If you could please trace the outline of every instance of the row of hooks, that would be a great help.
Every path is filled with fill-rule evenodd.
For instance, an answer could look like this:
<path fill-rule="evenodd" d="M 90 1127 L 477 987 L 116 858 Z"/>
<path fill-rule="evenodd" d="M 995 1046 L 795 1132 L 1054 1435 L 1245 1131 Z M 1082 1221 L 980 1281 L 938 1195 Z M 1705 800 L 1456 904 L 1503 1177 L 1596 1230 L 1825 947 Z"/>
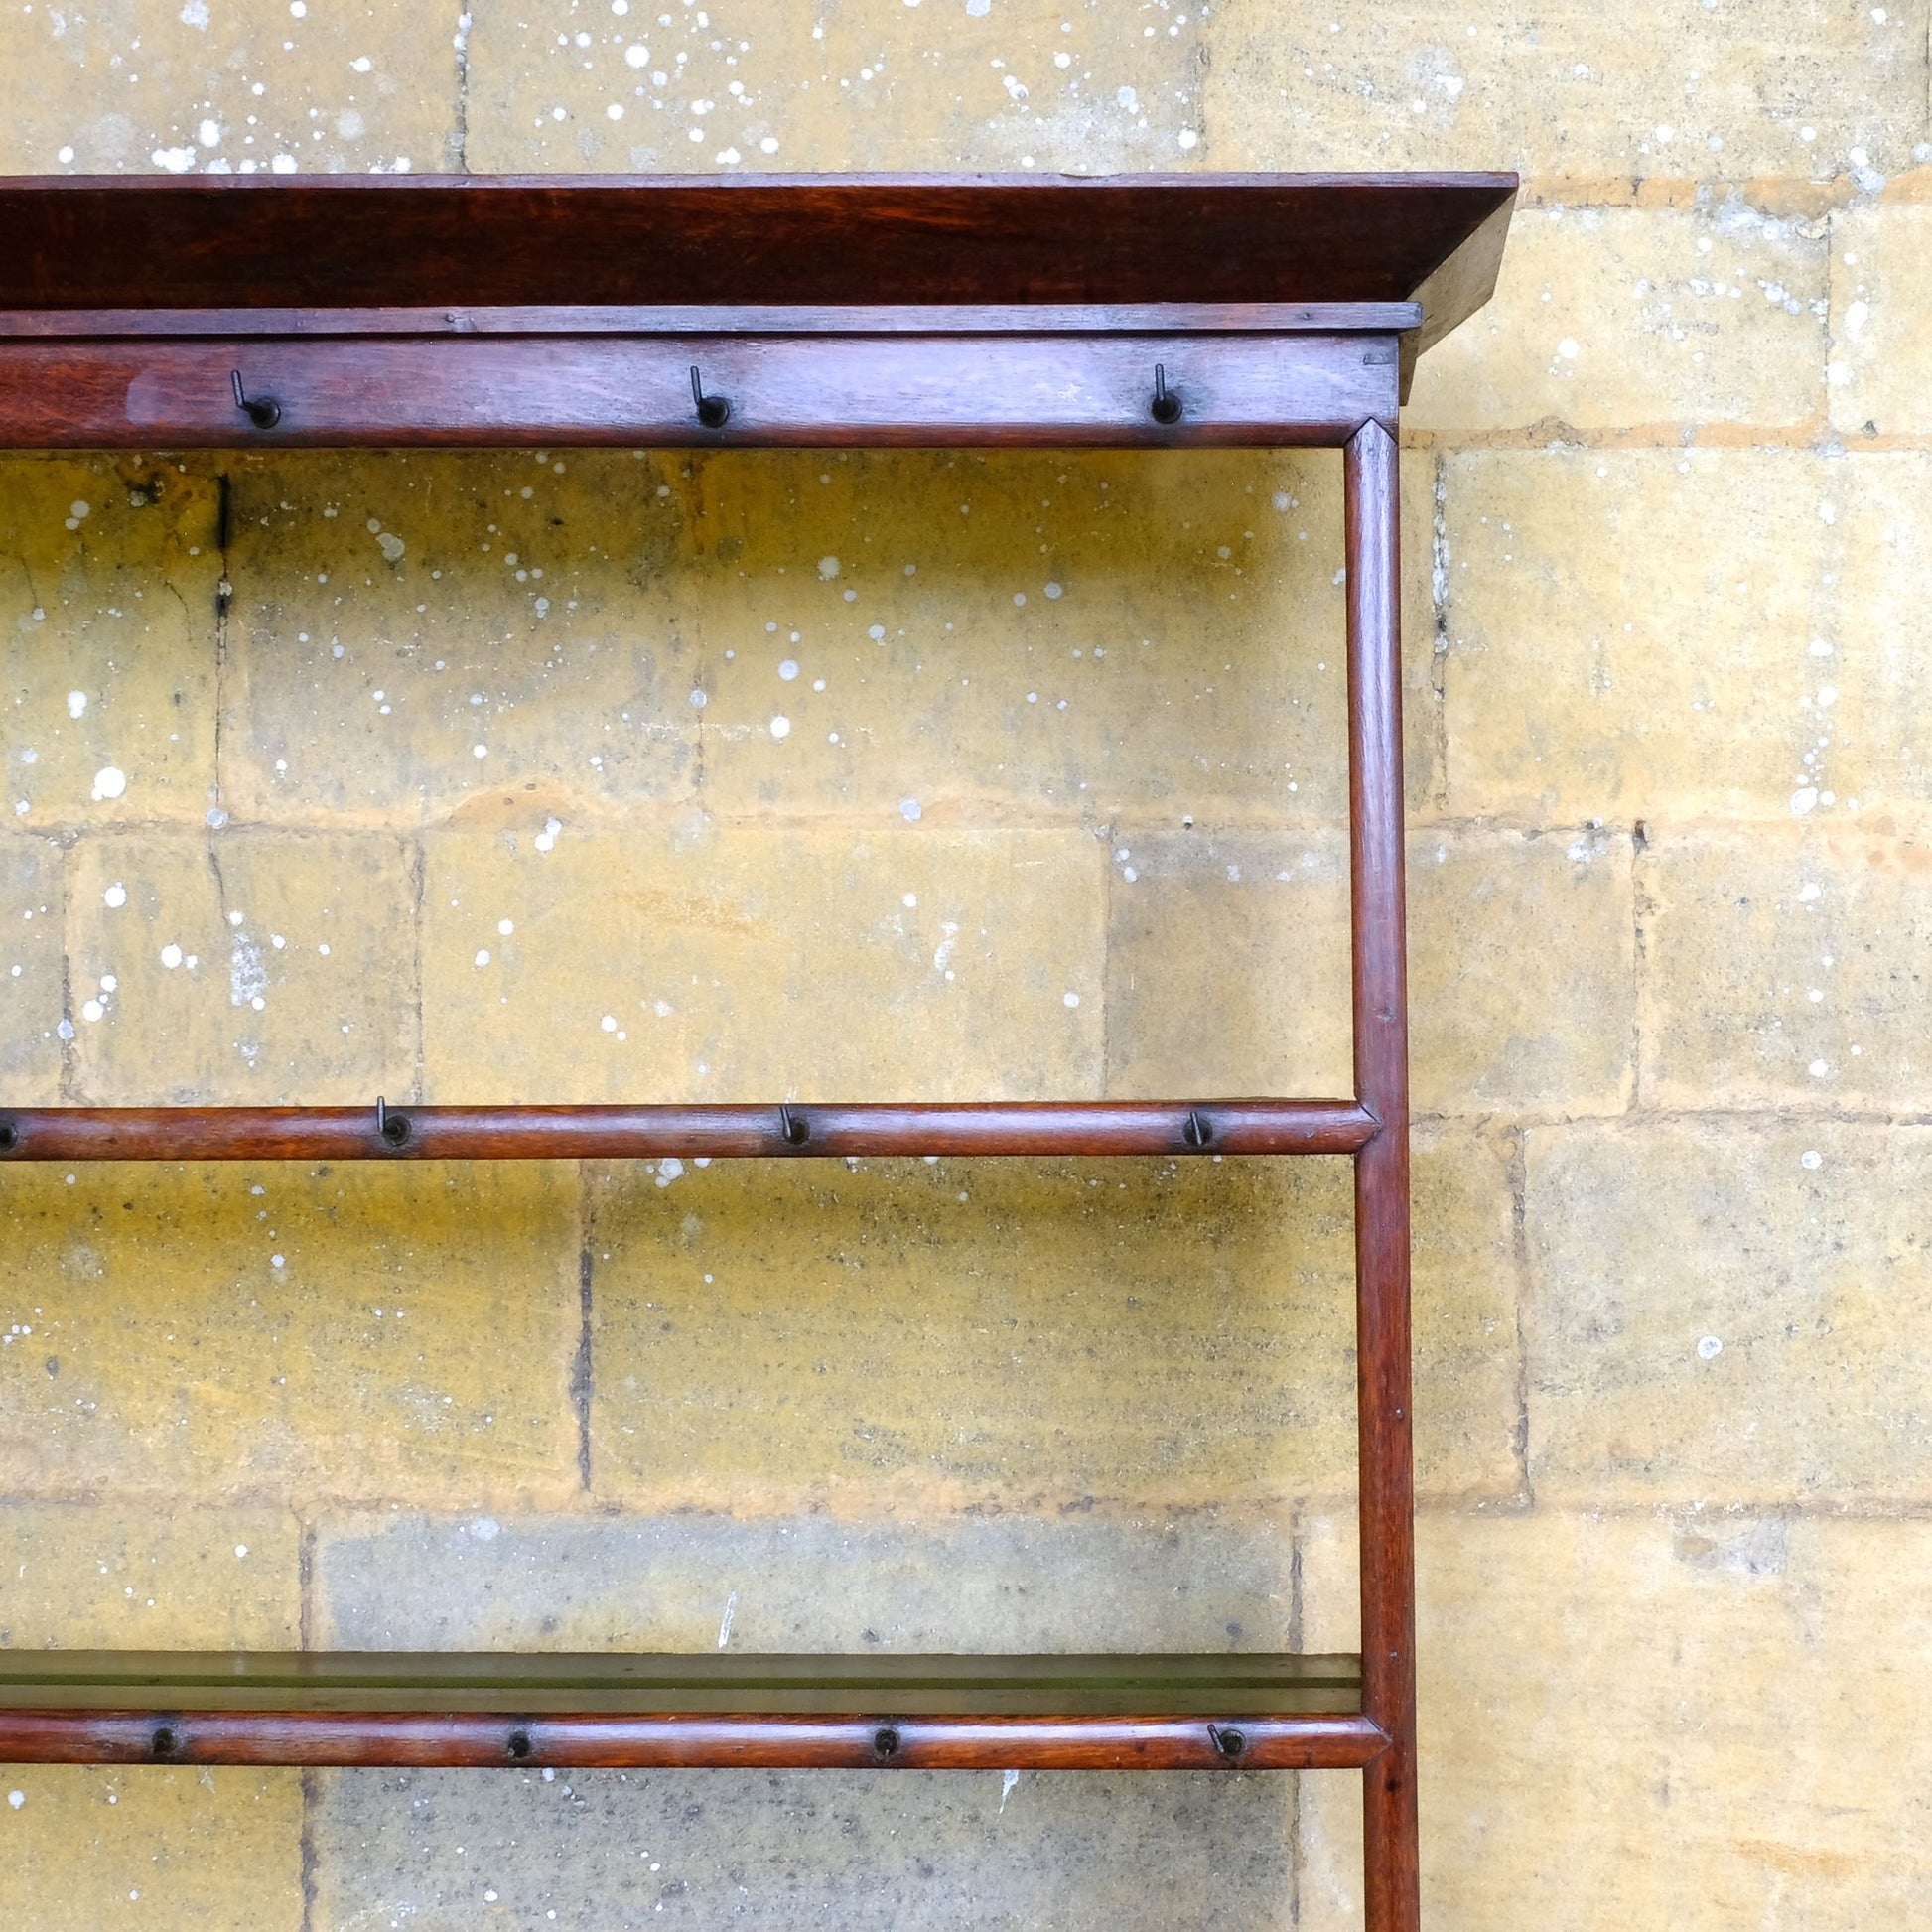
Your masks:
<path fill-rule="evenodd" d="M 255 429 L 272 429 L 280 423 L 282 414 L 279 402 L 271 396 L 247 394 L 240 370 L 231 370 L 232 394 L 237 411 L 246 416 Z M 724 428 L 732 416 L 732 405 L 728 397 L 704 389 L 699 365 L 690 365 L 690 381 L 696 420 L 711 431 Z M 1149 413 L 1155 421 L 1165 426 L 1177 422 L 1183 413 L 1180 395 L 1167 385 L 1164 365 L 1157 364 Z"/>

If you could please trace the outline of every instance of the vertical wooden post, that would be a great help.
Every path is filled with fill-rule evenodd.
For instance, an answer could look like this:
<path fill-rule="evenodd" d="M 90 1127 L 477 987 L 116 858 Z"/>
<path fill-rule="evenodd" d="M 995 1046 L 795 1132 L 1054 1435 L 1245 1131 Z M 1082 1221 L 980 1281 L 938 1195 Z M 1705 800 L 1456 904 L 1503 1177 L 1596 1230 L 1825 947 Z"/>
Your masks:
<path fill-rule="evenodd" d="M 1362 1660 L 1364 1709 L 1392 1740 L 1364 1772 L 1366 1932 L 1419 1932 L 1413 1484 L 1410 1350 L 1410 1200 L 1400 634 L 1398 443 L 1389 429 L 1371 420 L 1344 448 L 1350 769 L 1353 1053 L 1356 1096 L 1380 1124 L 1355 1160 Z"/>

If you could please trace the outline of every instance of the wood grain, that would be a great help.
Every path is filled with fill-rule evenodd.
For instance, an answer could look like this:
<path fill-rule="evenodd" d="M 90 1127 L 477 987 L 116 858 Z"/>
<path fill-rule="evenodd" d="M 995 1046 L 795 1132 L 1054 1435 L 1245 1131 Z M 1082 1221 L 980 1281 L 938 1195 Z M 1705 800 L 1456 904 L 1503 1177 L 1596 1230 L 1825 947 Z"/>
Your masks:
<path fill-rule="evenodd" d="M 443 307 L 542 305 L 1272 302 L 1408 301 L 1515 195 L 1515 177 L 1495 174 L 1054 177 L 539 177 L 535 178 L 311 177 L 286 182 L 251 178 L 57 177 L 0 181 L 0 308 Z M 1467 280 L 1451 278 L 1422 326 L 1437 335 L 1459 319 Z"/>
<path fill-rule="evenodd" d="M 1399 352 L 1394 335 L 1231 334 L 1200 338 L 1156 335 L 766 336 L 579 337 L 461 334 L 438 337 L 26 339 L 0 341 L 0 445 L 18 448 L 615 445 L 623 447 L 1339 445 L 1366 420 L 1395 421 Z M 707 391 L 730 400 L 730 420 L 715 429 L 698 418 L 689 379 L 695 365 Z M 249 397 L 275 400 L 274 427 L 257 427 L 233 399 L 237 372 Z M 1151 415 L 1158 365 L 1183 406 L 1172 425 Z"/>

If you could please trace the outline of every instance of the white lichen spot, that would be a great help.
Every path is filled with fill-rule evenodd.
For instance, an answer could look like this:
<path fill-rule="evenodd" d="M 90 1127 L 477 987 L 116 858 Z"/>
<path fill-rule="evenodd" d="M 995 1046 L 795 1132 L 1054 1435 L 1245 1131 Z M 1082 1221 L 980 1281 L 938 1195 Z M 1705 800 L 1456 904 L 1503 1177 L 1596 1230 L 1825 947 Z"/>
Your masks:
<path fill-rule="evenodd" d="M 1790 795 L 1789 808 L 1792 814 L 1800 816 L 1810 813 L 1819 802 L 1819 792 L 1815 786 L 1805 786 L 1797 789 Z"/>
<path fill-rule="evenodd" d="M 774 739 L 781 740 L 789 735 L 791 728 L 791 721 L 783 715 L 776 715 L 769 721 L 769 732 Z"/>
<path fill-rule="evenodd" d="M 127 786 L 126 774 L 117 766 L 109 765 L 98 770 L 94 777 L 91 796 L 95 802 L 119 799 L 125 793 Z"/>
<path fill-rule="evenodd" d="M 658 1163 L 656 1185 L 661 1188 L 666 1188 L 676 1179 L 682 1176 L 685 1171 L 682 1161 L 676 1157 L 666 1157 Z"/>
<path fill-rule="evenodd" d="M 1710 1361 L 1722 1353 L 1724 1344 L 1720 1338 L 1713 1335 L 1706 1335 L 1697 1342 L 1697 1353 L 1701 1360 Z"/>
<path fill-rule="evenodd" d="M 182 965 L 184 956 L 182 949 L 177 943 L 169 942 L 160 951 L 159 958 L 164 967 L 169 970 L 177 969 Z"/>
<path fill-rule="evenodd" d="M 1822 1156 L 1820 1152 L 1814 1149 L 1809 1149 L 1800 1154 L 1800 1166 L 1809 1171 L 1817 1171 L 1822 1165 Z"/>
<path fill-rule="evenodd" d="M 818 561 L 817 570 L 821 579 L 828 581 L 838 577 L 841 569 L 840 559 L 833 555 L 825 555 Z"/>
<path fill-rule="evenodd" d="M 127 900 L 127 892 L 123 882 L 115 882 L 105 889 L 102 895 L 103 902 L 109 909 L 118 909 L 125 905 Z"/>
<path fill-rule="evenodd" d="M 1069 1010 L 1078 1008 L 1081 1003 L 1080 996 L 1075 992 L 1069 990 L 1063 994 L 1063 1005 Z"/>

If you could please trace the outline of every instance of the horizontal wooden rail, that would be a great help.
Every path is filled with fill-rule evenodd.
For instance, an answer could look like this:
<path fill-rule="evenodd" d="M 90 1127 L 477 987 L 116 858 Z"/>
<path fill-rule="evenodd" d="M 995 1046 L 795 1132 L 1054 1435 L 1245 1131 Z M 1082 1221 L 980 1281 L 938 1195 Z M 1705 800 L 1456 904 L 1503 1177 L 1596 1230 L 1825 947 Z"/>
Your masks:
<path fill-rule="evenodd" d="M 1023 1656 L 654 1656 L 33 1653 L 0 1654 L 0 1761 L 478 1766 L 809 1766 L 863 1768 L 1355 1768 L 1374 1759 L 1387 1738 L 1360 1711 L 1360 1660 L 1352 1655 Z"/>
<path fill-rule="evenodd" d="M 0 341 L 0 445 L 19 448 L 617 445 L 621 447 L 1012 446 L 1045 447 L 1340 446 L 1368 420 L 1396 421 L 1401 348 L 1394 333 L 752 336 L 504 335 L 476 332 L 427 337 L 97 338 L 11 337 Z"/>
<path fill-rule="evenodd" d="M 35 1710 L 0 1712 L 0 1762 L 478 1767 L 718 1768 L 1292 1770 L 1360 1768 L 1376 1758 L 1388 1741 L 1377 1725 L 1361 1715 L 1248 1719 L 1232 1710 L 1226 1724 L 1155 1716 L 971 1718 L 566 1715 L 555 1717 L 403 1711 L 346 1715 L 298 1711 L 226 1714 Z"/>
<path fill-rule="evenodd" d="M 1377 1130 L 1373 1115 L 1347 1100 L 1224 1100 L 1169 1101 L 582 1106 L 233 1108 L 214 1107 L 0 1109 L 0 1161 L 355 1160 L 396 1159 L 503 1160 L 663 1157 L 732 1158 L 1050 1155 L 1341 1155 L 1361 1150 Z"/>

